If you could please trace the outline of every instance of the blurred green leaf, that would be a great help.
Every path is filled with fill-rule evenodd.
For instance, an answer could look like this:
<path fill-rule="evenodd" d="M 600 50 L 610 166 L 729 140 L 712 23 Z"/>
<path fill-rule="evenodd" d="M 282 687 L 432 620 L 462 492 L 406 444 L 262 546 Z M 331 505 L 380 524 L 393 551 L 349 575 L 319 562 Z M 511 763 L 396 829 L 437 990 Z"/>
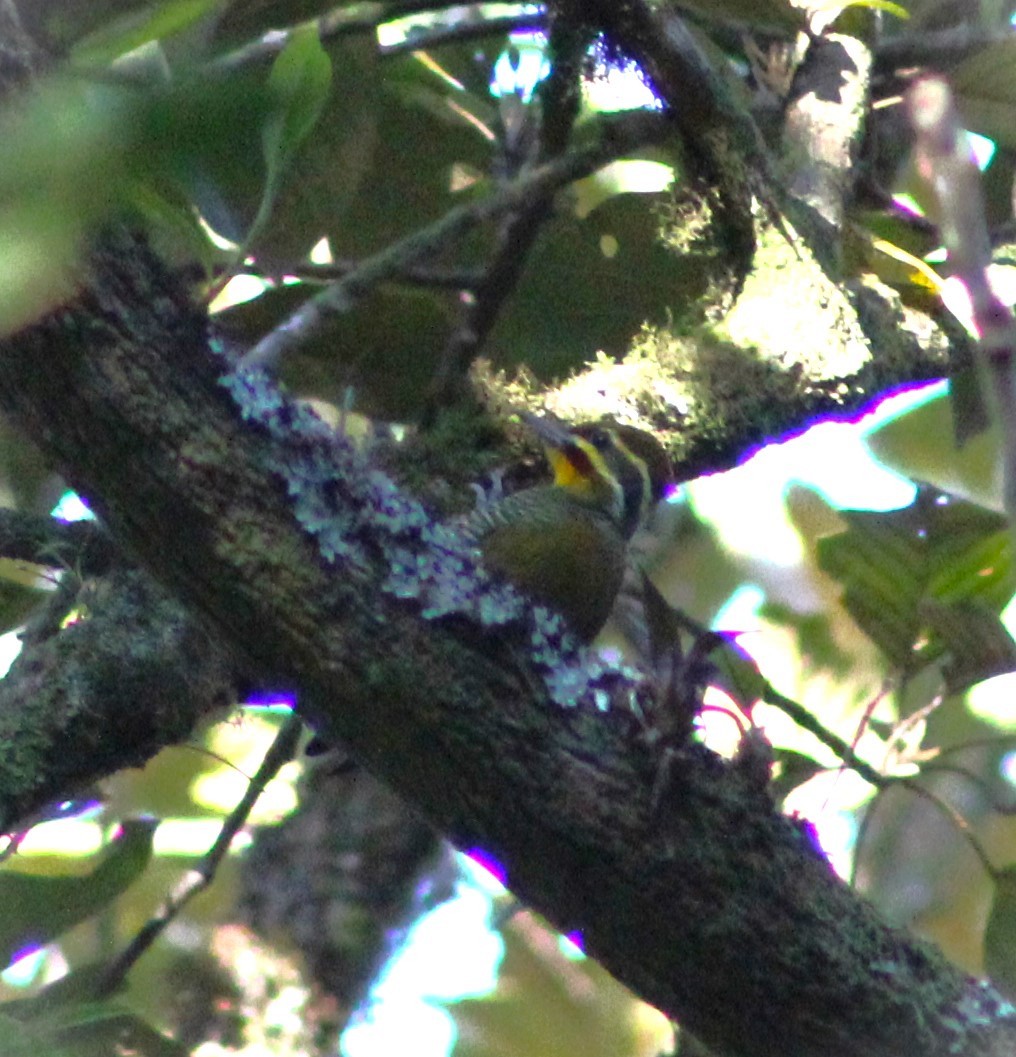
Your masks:
<path fill-rule="evenodd" d="M 451 206 L 459 204 L 470 181 L 489 172 L 492 154 L 491 133 L 475 115 L 484 111 L 480 99 L 444 79 L 419 57 L 408 56 L 384 62 L 384 80 L 379 80 L 369 169 L 350 203 L 342 225 L 334 230 L 333 249 L 337 257 L 360 257 L 372 253 L 441 217 Z M 461 265 L 475 261 L 476 255 L 459 247 L 454 261 Z M 485 246 L 488 236 L 478 234 L 474 242 Z"/>
<path fill-rule="evenodd" d="M 224 82 L 191 81 L 143 87 L 81 80 L 50 80 L 0 116 L 0 137 L 5 145 L 0 157 L 0 271 L 6 280 L 0 288 L 0 334 L 21 327 L 76 293 L 77 254 L 89 230 L 133 206 L 137 185 L 152 181 L 163 187 L 168 180 L 192 189 L 201 176 L 217 170 L 222 179 L 238 164 L 233 149 L 249 124 L 260 127 L 265 89 L 241 77 Z"/>
<path fill-rule="evenodd" d="M 150 42 L 161 40 L 185 29 L 226 5 L 229 0 L 163 0 L 137 10 L 133 10 L 105 24 L 77 41 L 72 52 L 75 61 L 85 65 L 103 65 Z"/>
<path fill-rule="evenodd" d="M 760 608 L 759 615 L 769 622 L 793 629 L 797 633 L 799 650 L 808 660 L 810 669 L 826 669 L 841 678 L 848 676 L 856 662 L 855 658 L 836 640 L 830 615 L 826 611 L 812 612 L 800 612 L 791 606 L 768 598 Z"/>
<path fill-rule="evenodd" d="M 47 1057 L 71 1057 L 70 1052 L 62 1047 L 53 1044 L 52 1040 L 46 1038 L 46 1033 L 28 1025 L 23 1024 L 3 1012 L 4 1007 L 0 1006 L 0 1037 L 3 1041 L 0 1045 L 0 1053 L 5 1057 L 38 1057 L 43 1054 Z"/>
<path fill-rule="evenodd" d="M 906 8 L 889 0 L 817 0 L 813 0 L 807 6 L 807 10 L 814 11 L 818 10 L 860 8 L 869 9 L 887 13 L 904 20 L 910 16 Z"/>
<path fill-rule="evenodd" d="M 102 32 L 103 28 L 117 20 L 125 19 L 133 12 L 138 12 L 151 6 L 151 0 L 33 0 L 33 3 L 19 5 L 19 16 L 26 31 L 33 39 L 46 41 L 51 47 L 54 54 L 62 54 L 73 47 L 75 43 L 89 34 Z"/>
<path fill-rule="evenodd" d="M 749 714 L 752 706 L 766 695 L 769 684 L 760 671 L 755 661 L 745 649 L 739 645 L 732 634 L 722 633 L 716 637 L 721 641 L 710 651 L 710 658 L 717 668 L 717 675 L 712 681 Z"/>
<path fill-rule="evenodd" d="M 331 10 L 355 5 L 359 0 L 256 0 L 230 0 L 224 13 L 218 21 L 215 32 L 216 46 L 222 48 L 236 46 L 258 38 L 270 31 L 294 26 L 301 22 L 320 16 Z"/>
<path fill-rule="evenodd" d="M 72 1010 L 81 1016 L 75 1023 L 66 1024 L 52 1034 L 68 1057 L 107 1057 L 111 1054 L 129 1053 L 134 1057 L 187 1057 L 191 1048 L 159 1032 L 139 1016 L 112 1003 Z"/>
<path fill-rule="evenodd" d="M 585 1057 L 654 1057 L 669 1050 L 670 1032 L 661 1015 L 652 1013 L 592 959 L 567 959 L 560 949 L 557 934 L 527 913 L 505 931 L 505 955 L 496 992 L 488 997 L 457 1002 L 451 1008 L 459 1030 L 453 1057 Z"/>
<path fill-rule="evenodd" d="M 1016 39 L 1009 39 L 976 51 L 950 71 L 950 81 L 965 126 L 1008 147 L 1016 147 L 1016 45 Z"/>
<path fill-rule="evenodd" d="M 0 1005 L 3 1013 L 23 1023 L 49 1021 L 55 1024 L 63 1014 L 61 1010 L 74 1006 L 93 1003 L 98 990 L 103 986 L 108 968 L 104 962 L 93 962 L 74 969 L 64 976 L 27 997 L 15 999 Z"/>
<path fill-rule="evenodd" d="M 0 1052 L 5 1057 L 36 1055 L 68 1057 L 108 1057 L 113 1054 L 130 1054 L 134 1057 L 186 1057 L 190 1048 L 162 1034 L 118 1001 L 86 1002 L 59 1004 L 48 1003 L 43 1014 L 38 1011 L 43 1007 L 34 1007 L 37 1015 L 26 1017 L 27 1003 L 17 1002 L 0 1007 L 0 1030 L 4 1031 Z M 17 1008 L 17 1015 L 3 1016 L 4 1011 Z M 15 1045 L 9 1049 L 11 1039 L 15 1040 Z"/>
<path fill-rule="evenodd" d="M 6 633 L 21 625 L 32 611 L 47 597 L 48 593 L 44 585 L 39 583 L 40 568 L 0 557 L 0 634 Z"/>
<path fill-rule="evenodd" d="M 971 436 L 959 448 L 954 438 L 953 401 L 949 394 L 942 394 L 873 430 L 866 439 L 867 446 L 887 466 L 910 478 L 924 481 L 945 492 L 963 497 L 981 506 L 1001 510 L 998 435 L 994 429 Z M 979 386 L 978 379 L 970 377 L 970 382 Z"/>
<path fill-rule="evenodd" d="M 904 674 L 910 674 L 949 652 L 951 656 L 949 675 L 959 683 L 976 670 L 989 671 L 1000 662 L 998 615 L 1016 591 L 1012 572 L 1010 546 L 1004 517 L 923 486 L 912 506 L 890 512 L 843 511 L 848 531 L 818 541 L 818 565 L 843 585 L 843 604 L 865 632 Z M 963 618 L 972 619 L 976 611 L 978 626 L 985 632 L 985 614 L 998 626 L 979 649 L 969 634 Z"/>
<path fill-rule="evenodd" d="M 1016 643 L 996 613 L 986 606 L 975 601 L 962 601 L 947 605 L 929 597 L 921 603 L 921 613 L 949 654 L 942 668 L 947 690 L 950 694 L 960 693 L 977 683 L 998 675 L 1016 671 Z"/>
<path fill-rule="evenodd" d="M 328 97 L 332 75 L 331 60 L 321 45 L 315 26 L 302 26 L 293 31 L 286 45 L 274 61 L 269 78 L 270 109 L 262 129 L 262 146 L 267 175 L 260 205 L 246 241 L 253 241 L 266 224 L 277 197 L 283 175 L 289 168 L 298 147 L 310 133 L 317 121 Z"/>
<path fill-rule="evenodd" d="M 993 981 L 1010 997 L 1016 997 L 1016 866 L 1009 865 L 995 874 L 993 895 L 984 935 L 984 968 Z"/>
<path fill-rule="evenodd" d="M 91 873 L 85 876 L 35 876 L 6 870 L 0 874 L 0 905 L 5 909 L 0 921 L 0 961 L 5 966 L 20 952 L 31 946 L 45 944 L 107 905 L 133 883 L 146 869 L 151 855 L 153 834 L 157 824 L 154 820 L 135 819 L 123 822 L 119 834 L 106 850 L 102 860 Z"/>

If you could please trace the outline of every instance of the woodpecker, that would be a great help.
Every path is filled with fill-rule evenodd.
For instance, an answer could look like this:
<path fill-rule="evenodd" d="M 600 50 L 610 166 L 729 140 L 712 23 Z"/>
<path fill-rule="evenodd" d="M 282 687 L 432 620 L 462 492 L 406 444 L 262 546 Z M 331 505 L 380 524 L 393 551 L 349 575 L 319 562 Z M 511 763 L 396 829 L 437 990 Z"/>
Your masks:
<path fill-rule="evenodd" d="M 609 616 L 623 579 L 628 542 L 663 495 L 671 479 L 670 462 L 654 436 L 633 427 L 604 423 L 567 427 L 554 418 L 526 415 L 522 417 L 543 442 L 554 478 L 553 483 L 532 487 L 480 508 L 466 519 L 465 532 L 477 542 L 487 569 L 508 579 L 526 594 L 562 614 L 571 628 L 587 643 L 593 640 Z"/>

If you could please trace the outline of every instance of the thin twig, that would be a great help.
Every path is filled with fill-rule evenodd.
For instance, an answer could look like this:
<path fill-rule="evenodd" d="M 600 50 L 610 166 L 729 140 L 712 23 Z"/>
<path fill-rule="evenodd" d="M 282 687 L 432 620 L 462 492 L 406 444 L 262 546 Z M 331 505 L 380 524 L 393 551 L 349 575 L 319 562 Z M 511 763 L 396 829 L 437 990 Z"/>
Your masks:
<path fill-rule="evenodd" d="M 462 42 L 493 35 L 544 29 L 548 16 L 539 12 L 534 13 L 509 15 L 474 21 L 465 21 L 447 26 L 437 26 L 410 34 L 404 41 L 378 47 L 378 55 L 384 59 L 416 51 L 427 50 L 450 44 Z"/>
<path fill-rule="evenodd" d="M 184 875 L 174 891 L 169 894 L 163 904 L 138 932 L 124 950 L 109 964 L 96 988 L 96 998 L 108 997 L 119 989 L 131 968 L 193 897 L 210 885 L 235 836 L 246 822 L 254 805 L 267 785 L 293 756 L 303 725 L 301 720 L 294 714 L 285 721 L 237 806 L 225 820 L 213 845 L 198 865 Z"/>
<path fill-rule="evenodd" d="M 871 765 L 857 757 L 848 742 L 823 726 L 814 715 L 802 705 L 785 696 L 767 683 L 762 699 L 766 703 L 778 708 L 791 718 L 799 726 L 817 738 L 821 743 L 834 752 L 844 765 L 854 770 L 869 783 L 879 788 L 885 786 L 889 780 Z"/>
<path fill-rule="evenodd" d="M 506 215 L 499 227 L 493 252 L 481 281 L 449 338 L 425 402 L 422 420 L 429 423 L 439 408 L 454 402 L 461 384 L 523 274 L 531 249 L 552 214 L 552 194 L 534 197 Z M 551 60 L 550 73 L 539 86 L 534 102 L 527 104 L 513 94 L 502 101 L 501 159 L 506 177 L 517 178 L 532 163 L 547 162 L 564 154 L 578 112 L 580 96 L 581 62 L 590 42 L 589 33 L 558 16 L 552 25 L 548 49 Z M 530 135 L 535 122 L 537 136 Z"/>
<path fill-rule="evenodd" d="M 370 2 L 339 7 L 323 15 L 283 28 L 270 30 L 258 38 L 212 60 L 207 67 L 209 72 L 220 75 L 231 74 L 242 68 L 273 57 L 283 50 L 294 34 L 308 27 L 315 27 L 322 43 L 352 34 L 377 31 L 378 26 L 417 14 L 459 6 L 446 0 L 394 0 L 388 3 Z M 491 0 L 494 4 L 514 2 L 512 0 Z"/>
<path fill-rule="evenodd" d="M 255 260 L 243 266 L 240 271 L 273 281 L 294 278 L 309 284 L 325 284 L 344 279 L 358 268 L 362 262 L 351 260 L 337 260 L 325 265 L 302 262 L 283 265 L 271 265 Z M 412 265 L 389 277 L 392 282 L 413 286 L 454 290 L 458 291 L 475 289 L 483 280 L 483 271 L 476 268 L 443 268 L 439 266 L 426 266 Z"/>
<path fill-rule="evenodd" d="M 535 168 L 481 201 L 454 208 L 433 224 L 408 236 L 364 261 L 356 270 L 311 298 L 249 351 L 243 359 L 243 365 L 272 367 L 286 350 L 299 346 L 322 328 L 329 317 L 347 312 L 373 287 L 410 266 L 439 252 L 479 225 L 517 209 L 535 197 L 542 197 L 594 171 L 615 158 L 662 138 L 670 128 L 669 121 L 661 114 L 633 113 L 603 123 L 604 133 L 599 143 L 569 153 Z"/>

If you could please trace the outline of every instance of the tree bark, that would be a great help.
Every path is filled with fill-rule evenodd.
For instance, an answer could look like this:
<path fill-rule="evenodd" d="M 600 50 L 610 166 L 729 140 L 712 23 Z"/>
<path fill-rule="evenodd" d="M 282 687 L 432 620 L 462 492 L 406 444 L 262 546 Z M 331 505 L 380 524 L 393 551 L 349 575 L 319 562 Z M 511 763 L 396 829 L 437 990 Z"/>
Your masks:
<path fill-rule="evenodd" d="M 418 508 L 343 443 L 256 379 L 224 386 L 230 363 L 210 350 L 203 323 L 140 240 L 117 232 L 96 250 L 80 301 L 0 346 L 0 406 L 41 445 L 72 484 L 90 501 L 125 549 L 200 615 L 267 684 L 297 689 L 300 710 L 463 848 L 479 848 L 505 864 L 512 890 L 563 930 L 581 931 L 587 949 L 616 976 L 724 1055 L 999 1054 L 1011 1052 L 1016 1036 L 1016 1011 L 991 988 L 956 971 L 932 948 L 882 924 L 871 907 L 835 877 L 798 824 L 780 815 L 752 772 L 693 745 L 673 752 L 661 803 L 652 798 L 662 759 L 629 707 L 634 697 L 651 706 L 649 683 L 576 653 L 545 615 L 533 614 L 480 575 Z"/>

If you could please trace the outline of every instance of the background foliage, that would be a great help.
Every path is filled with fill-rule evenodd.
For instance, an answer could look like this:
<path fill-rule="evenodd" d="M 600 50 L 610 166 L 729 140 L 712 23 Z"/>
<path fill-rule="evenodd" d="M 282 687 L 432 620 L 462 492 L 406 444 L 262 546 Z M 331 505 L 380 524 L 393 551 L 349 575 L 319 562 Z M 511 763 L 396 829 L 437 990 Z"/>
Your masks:
<path fill-rule="evenodd" d="M 16 333 L 72 294 L 91 231 L 118 217 L 140 226 L 189 283 L 227 350 L 249 351 L 323 290 L 333 306 L 295 348 L 269 350 L 287 386 L 351 430 L 386 438 L 429 426 L 402 455 L 381 443 L 381 456 L 443 513 L 469 506 L 468 482 L 505 467 L 529 481 L 536 463 L 506 454 L 499 426 L 462 411 L 463 387 L 496 419 L 525 404 L 631 417 L 667 438 L 686 489 L 661 517 L 646 560 L 663 595 L 701 624 L 739 633 L 759 703 L 751 715 L 775 746 L 775 790 L 816 825 L 838 868 L 892 920 L 935 940 L 962 967 L 1015 989 L 1012 801 L 1012 534 L 997 485 L 998 433 L 983 430 L 956 451 L 953 420 L 973 432 L 964 404 L 940 393 L 865 429 L 877 456 L 916 486 L 908 503 L 889 510 L 862 476 L 850 499 L 830 502 L 840 470 L 812 479 L 811 433 L 788 444 L 777 472 L 744 441 L 721 437 L 729 422 L 698 422 L 699 441 L 685 460 L 662 409 L 687 399 L 674 382 L 695 376 L 719 403 L 744 404 L 750 442 L 780 444 L 781 425 L 801 433 L 828 404 L 801 402 L 796 423 L 770 422 L 751 382 L 775 370 L 721 323 L 730 246 L 719 242 L 688 137 L 657 123 L 575 172 L 553 207 L 539 195 L 444 236 L 441 219 L 497 198 L 515 180 L 576 150 L 594 153 L 612 119 L 662 107 L 628 57 L 563 13 L 547 43 L 548 14 L 540 5 L 177 1 L 148 4 L 41 0 L 18 8 L 25 26 L 55 57 L 48 75 L 3 115 L 0 202 L 0 332 Z M 467 882 L 437 840 L 362 779 L 291 761 L 269 786 L 269 808 L 237 818 L 255 848 L 226 862 L 212 885 L 130 972 L 115 998 L 92 987 L 150 917 L 208 833 L 180 826 L 175 848 L 169 819 L 220 819 L 239 798 L 281 722 L 244 713 L 90 792 L 97 824 L 50 822 L 15 836 L 0 882 L 5 958 L 47 948 L 7 977 L 2 1052 L 108 1053 L 115 1044 L 149 1054 L 264 1046 L 257 1052 L 326 1052 L 414 921 Z M 862 132 L 841 219 L 844 286 L 867 281 L 958 335 L 938 307 L 945 279 L 931 205 L 909 162 L 909 135 L 896 98 L 916 69 L 948 72 L 965 125 L 995 145 L 983 184 L 999 290 L 1011 283 L 1016 46 L 1007 3 L 801 6 L 776 1 L 679 6 L 724 91 L 772 137 L 812 31 L 863 40 L 872 62 Z M 668 1027 L 591 962 L 566 959 L 548 930 L 502 895 L 493 900 L 506 951 L 495 993 L 455 1005 L 459 1054 L 654 1054 L 672 1045 Z M 0 565 L 2 630 L 22 628 L 79 569 L 9 553 Z M 0 450 L 4 506 L 25 514 L 49 514 L 63 489 L 24 439 L 5 429 Z M 896 386 L 955 371 L 922 364 L 864 378 L 842 409 L 856 416 Z M 730 716 L 707 716 L 702 736 L 721 751 L 737 750 Z M 455 430 L 451 456 L 441 450 L 441 429 Z M 70 834 L 85 834 L 94 847 L 71 849 Z"/>

